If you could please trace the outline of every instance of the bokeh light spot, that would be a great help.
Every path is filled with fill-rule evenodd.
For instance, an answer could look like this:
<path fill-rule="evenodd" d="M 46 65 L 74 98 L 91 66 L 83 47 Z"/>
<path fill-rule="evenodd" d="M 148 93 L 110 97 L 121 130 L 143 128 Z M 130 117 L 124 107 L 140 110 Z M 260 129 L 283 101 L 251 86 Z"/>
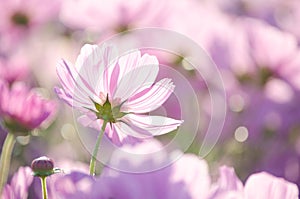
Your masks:
<path fill-rule="evenodd" d="M 246 127 L 242 126 L 238 127 L 235 131 L 234 135 L 235 139 L 239 142 L 245 142 L 247 140 L 249 133 L 248 134 L 248 129 Z"/>
<path fill-rule="evenodd" d="M 242 96 L 238 95 L 234 95 L 230 97 L 229 102 L 230 109 L 234 112 L 240 112 L 244 109 L 245 105 L 245 102 Z"/>

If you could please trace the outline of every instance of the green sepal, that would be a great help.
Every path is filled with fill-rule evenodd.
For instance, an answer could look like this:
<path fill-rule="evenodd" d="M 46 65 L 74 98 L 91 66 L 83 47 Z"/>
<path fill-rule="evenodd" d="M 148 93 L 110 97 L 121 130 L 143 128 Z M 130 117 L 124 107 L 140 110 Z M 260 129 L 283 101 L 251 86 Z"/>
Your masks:
<path fill-rule="evenodd" d="M 41 170 L 35 171 L 33 172 L 33 176 L 38 177 L 47 177 L 57 173 L 63 173 L 63 170 L 59 168 L 53 168 L 53 169 L 49 171 L 45 171 Z"/>
<path fill-rule="evenodd" d="M 30 129 L 26 127 L 21 125 L 14 121 L 10 119 L 5 119 L 3 122 L 4 126 L 12 133 L 16 136 L 25 136 L 29 135 L 30 131 Z"/>

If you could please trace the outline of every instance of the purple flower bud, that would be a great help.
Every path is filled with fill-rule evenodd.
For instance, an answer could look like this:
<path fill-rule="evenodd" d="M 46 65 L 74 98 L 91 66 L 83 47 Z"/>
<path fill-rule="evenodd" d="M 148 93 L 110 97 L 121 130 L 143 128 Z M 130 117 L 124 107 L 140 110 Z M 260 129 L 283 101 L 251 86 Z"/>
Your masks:
<path fill-rule="evenodd" d="M 34 176 L 42 177 L 46 177 L 50 175 L 54 174 L 54 164 L 53 160 L 45 156 L 42 156 L 32 161 L 31 168 L 33 170 L 34 174 Z"/>

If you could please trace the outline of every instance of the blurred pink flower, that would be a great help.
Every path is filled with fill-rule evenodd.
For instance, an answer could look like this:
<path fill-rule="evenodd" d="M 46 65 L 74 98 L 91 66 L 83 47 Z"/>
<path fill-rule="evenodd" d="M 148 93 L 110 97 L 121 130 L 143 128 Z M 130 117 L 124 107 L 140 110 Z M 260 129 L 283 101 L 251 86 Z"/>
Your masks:
<path fill-rule="evenodd" d="M 13 84 L 11 89 L 6 82 L 0 81 L 0 116 L 4 122 L 5 126 L 16 133 L 21 133 L 29 131 L 39 127 L 45 122 L 51 120 L 55 112 L 56 107 L 56 103 L 53 101 L 49 101 L 41 98 L 38 94 L 33 91 L 30 91 L 23 83 L 19 82 Z"/>
<path fill-rule="evenodd" d="M 245 184 L 245 186 L 243 186 L 242 182 L 238 179 L 235 173 L 233 168 L 224 166 L 220 168 L 220 176 L 218 181 L 214 186 L 213 184 L 212 194 L 210 198 L 211 199 L 243 198 L 248 199 L 262 199 L 260 198 L 269 199 L 294 199 L 298 198 L 299 191 L 296 185 L 287 181 L 282 178 L 276 177 L 264 172 L 254 174 L 250 175 Z"/>
<path fill-rule="evenodd" d="M 228 69 L 236 75 L 235 79 L 241 83 L 250 83 L 260 89 L 265 87 L 269 82 L 269 80 L 278 79 L 285 81 L 288 87 L 299 89 L 300 87 L 299 79 L 300 75 L 300 70 L 298 66 L 300 62 L 300 50 L 297 43 L 297 39 L 291 34 L 269 25 L 268 24 L 258 20 L 247 18 L 240 18 L 227 25 L 227 29 L 231 29 L 230 35 L 224 43 L 225 47 L 224 48 L 227 52 L 227 60 L 219 63 L 221 49 L 216 47 L 216 53 L 211 52 L 211 49 L 208 49 L 209 53 L 212 55 L 213 59 L 217 61 L 217 65 L 222 68 L 226 73 L 230 72 L 223 69 Z M 285 49 L 283 52 L 281 48 L 284 44 Z"/>
<path fill-rule="evenodd" d="M 27 79 L 28 79 L 29 74 L 29 70 L 30 70 L 26 59 L 23 58 L 18 56 L 13 56 L 7 59 L 5 58 L 0 58 L 0 79 L 2 79 L 11 84 L 16 81 L 21 81 Z"/>
<path fill-rule="evenodd" d="M 282 29 L 292 33 L 298 38 L 298 41 L 300 38 L 300 32 L 298 27 L 294 25 L 300 23 L 300 2 L 296 0 L 284 1 L 282 1 L 278 0 L 278 1 L 277 5 L 273 7 L 272 13 L 276 22 L 276 25 L 280 27 Z"/>
<path fill-rule="evenodd" d="M 45 23 L 57 16 L 59 10 L 60 0 L 48 0 L 44 1 L 34 0 L 26 0 L 28 1 L 20 0 L 9 0 L 11 1 L 4 0 L 0 0 L 1 4 L 0 11 L 0 38 L 1 44 L 0 50 L 6 51 L 9 49 L 15 49 L 15 44 L 19 42 L 32 28 L 36 27 Z"/>
<path fill-rule="evenodd" d="M 227 29 L 233 30 L 229 35 L 226 41 L 223 48 L 218 48 L 219 39 L 211 43 L 217 47 L 208 48 L 209 53 L 217 64 L 223 76 L 227 93 L 229 107 L 225 127 L 230 126 L 230 129 L 225 128 L 223 135 L 230 135 L 240 126 L 245 126 L 249 131 L 249 139 L 256 138 L 261 139 L 262 134 L 268 129 L 277 134 L 289 133 L 291 128 L 297 126 L 297 118 L 300 112 L 299 106 L 294 102 L 298 102 L 297 94 L 300 88 L 300 53 L 296 38 L 291 34 L 257 20 L 248 18 L 241 18 L 233 20 L 231 24 L 227 24 Z M 285 50 L 280 49 L 284 44 Z M 222 33 L 226 30 L 217 32 Z M 215 49 L 215 52 L 210 50 Z M 223 59 L 224 55 L 226 59 Z"/>
<path fill-rule="evenodd" d="M 270 67 L 270 69 L 280 69 L 279 67 L 287 63 L 292 58 L 297 55 L 298 46 L 297 45 L 297 41 L 295 37 L 291 34 L 280 30 L 280 29 L 271 26 L 265 23 L 258 20 L 248 19 L 250 18 L 246 18 L 239 20 L 240 24 L 244 29 L 248 40 L 249 46 L 250 55 L 254 60 L 254 64 L 260 67 Z M 283 45 L 283 43 L 286 47 L 285 51 L 281 51 L 283 50 L 277 48 Z M 263 51 L 266 54 L 262 55 Z"/>
<path fill-rule="evenodd" d="M 298 187 L 294 184 L 287 181 L 282 178 L 280 178 L 276 177 L 264 172 L 260 172 L 262 173 L 253 174 L 250 176 L 246 182 L 244 190 L 246 197 L 246 198 L 257 199 L 263 198 L 276 199 L 294 199 L 298 198 L 299 190 L 298 192 Z"/>
<path fill-rule="evenodd" d="M 77 172 L 73 172 L 67 175 L 61 177 L 56 180 L 51 192 L 54 193 L 55 198 L 88 198 L 92 199 L 107 198 L 138 199 L 142 198 L 149 199 L 190 199 L 207 198 L 210 190 L 210 179 L 207 162 L 194 155 L 188 154 L 179 154 L 183 156 L 171 165 L 155 171 L 140 173 L 120 172 L 107 167 L 103 171 L 100 177 L 94 178 L 87 174 Z M 112 155 L 112 161 L 116 161 L 120 164 L 128 163 L 127 168 L 135 169 L 146 168 L 150 165 L 156 167 L 168 159 L 166 151 L 162 155 L 160 159 L 157 155 L 148 156 L 139 156 L 140 158 L 131 159 L 131 157 L 126 155 L 122 156 L 117 152 Z M 164 147 L 154 139 L 149 142 L 144 142 L 133 146 L 129 145 L 125 145 L 123 149 L 128 150 L 133 153 L 146 154 L 150 153 L 160 148 Z"/>
<path fill-rule="evenodd" d="M 174 86 L 171 79 L 166 78 L 154 83 L 159 70 L 159 64 L 156 57 L 145 54 L 142 56 L 140 51 L 135 51 L 120 57 L 115 61 L 116 55 L 115 49 L 111 46 L 86 45 L 82 48 L 79 56 L 74 66 L 66 61 L 61 61 L 57 68 L 57 72 L 64 89 L 56 88 L 56 94 L 68 104 L 84 114 L 78 118 L 79 122 L 85 126 L 89 126 L 100 130 L 104 121 L 110 123 L 105 130 L 106 134 L 114 143 L 119 144 L 125 141 L 134 141 L 138 138 L 147 138 L 158 135 L 164 134 L 176 129 L 182 122 L 182 121 L 162 116 L 140 115 L 153 111 L 162 105 L 173 92 Z"/>
<path fill-rule="evenodd" d="M 298 0 L 291 0 L 287 1 L 279 0 L 268 0 L 264 1 L 256 0 L 214 0 L 209 2 L 219 7 L 227 13 L 238 17 L 243 16 L 248 16 L 252 18 L 257 18 L 262 21 L 266 22 L 273 26 L 276 26 L 295 35 L 299 40 L 300 34 L 299 28 L 294 24 L 298 24 L 300 20 L 300 5 Z"/>
<path fill-rule="evenodd" d="M 4 199 L 27 199 L 28 195 L 28 190 L 33 180 L 32 169 L 31 171 L 30 167 L 20 167 L 16 173 L 13 176 L 10 184 L 8 184 L 4 187 L 1 198 Z"/>
<path fill-rule="evenodd" d="M 154 198 L 159 199 L 231 199 L 296 199 L 298 195 L 298 189 L 295 184 L 288 182 L 281 178 L 278 178 L 264 172 L 251 175 L 244 185 L 236 175 L 233 168 L 224 166 L 220 168 L 220 177 L 216 183 L 211 183 L 211 179 L 206 161 L 192 154 L 181 154 L 182 157 L 169 166 L 155 171 L 140 173 L 120 172 L 107 167 L 103 171 L 100 177 L 96 178 L 84 173 L 76 172 L 72 172 L 67 175 L 58 177 L 50 190 L 54 198 L 88 198 L 92 199 L 107 198 L 137 199 L 141 198 L 150 199 Z M 142 167 L 157 166 L 166 160 L 167 154 L 161 154 L 161 158 L 155 155 L 151 156 L 141 156 L 139 160 L 135 156 L 131 157 L 122 153 L 116 153 L 112 154 L 112 161 L 116 161 L 119 165 L 127 164 L 126 168 L 137 169 L 137 171 Z M 158 148 L 164 147 L 159 143 L 154 140 L 150 142 L 145 142 L 132 146 L 125 146 L 123 149 L 130 153 L 147 154 L 151 154 Z"/>
<path fill-rule="evenodd" d="M 211 183 L 211 179 L 206 161 L 192 154 L 184 154 L 178 153 L 181 157 L 171 165 L 152 172 L 137 173 L 121 172 L 108 167 L 104 168 L 101 176 L 95 177 L 88 175 L 86 167 L 80 171 L 73 168 L 79 168 L 77 163 L 73 164 L 72 171 L 66 175 L 62 173 L 52 176 L 48 180 L 48 190 L 51 198 L 68 199 L 66 198 L 79 199 L 83 198 L 96 199 L 118 198 L 127 199 L 138 199 L 142 198 L 149 199 L 198 199 L 200 198 L 207 199 L 298 199 L 298 189 L 296 185 L 281 178 L 276 177 L 264 172 L 253 174 L 249 177 L 244 185 L 236 175 L 233 168 L 225 166 L 219 167 L 220 175 L 216 183 Z M 158 166 L 165 161 L 168 155 L 161 144 L 154 139 L 149 142 L 145 142 L 132 146 L 129 145 L 124 147 L 128 152 L 138 154 L 144 154 L 141 159 L 133 158 L 122 153 L 114 153 L 112 157 L 112 161 L 117 161 L 120 165 L 124 163 L 133 168 L 149 167 L 149 165 Z M 10 184 L 5 186 L 2 197 L 5 199 L 14 198 L 18 199 L 27 198 L 29 187 L 32 183 L 33 179 L 30 168 L 21 167 L 18 172 L 14 175 Z M 154 152 L 158 148 L 163 150 L 163 152 L 160 157 L 155 155 L 147 156 Z M 40 187 L 38 181 L 35 181 L 32 187 L 38 188 L 38 193 L 37 198 L 40 198 Z"/>
<path fill-rule="evenodd" d="M 168 16 L 169 8 L 168 2 L 172 3 L 171 1 L 149 0 L 132 0 L 127 2 L 120 0 L 104 0 L 100 2 L 96 0 L 67 0 L 63 2 L 60 15 L 63 22 L 68 26 L 75 28 L 87 29 L 104 33 L 112 33 L 124 31 L 131 28 L 155 26 L 161 26 Z"/>
<path fill-rule="evenodd" d="M 156 171 L 136 174 L 134 173 L 130 173 L 116 172 L 111 169 L 106 169 L 97 183 L 99 188 L 100 186 L 101 180 L 103 185 L 107 185 L 102 190 L 98 191 L 98 195 L 104 198 L 113 198 L 136 199 L 141 198 L 150 199 L 154 198 L 161 199 L 190 199 L 207 198 L 210 190 L 210 178 L 206 161 L 202 160 L 197 156 L 189 154 L 185 154 L 177 161 L 165 168 Z M 149 163 L 151 164 L 153 160 L 149 160 L 144 161 L 141 166 Z M 117 191 L 112 187 L 118 187 Z"/>

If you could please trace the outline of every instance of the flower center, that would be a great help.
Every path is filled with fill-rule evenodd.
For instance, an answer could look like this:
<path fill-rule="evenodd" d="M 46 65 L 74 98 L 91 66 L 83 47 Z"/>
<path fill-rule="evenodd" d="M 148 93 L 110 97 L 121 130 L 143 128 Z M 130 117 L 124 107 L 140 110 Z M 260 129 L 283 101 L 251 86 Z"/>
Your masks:
<path fill-rule="evenodd" d="M 11 19 L 14 24 L 22 26 L 27 26 L 29 23 L 29 19 L 26 14 L 19 12 L 15 13 L 14 15 L 12 15 Z"/>
<path fill-rule="evenodd" d="M 98 119 L 101 119 L 107 122 L 111 123 L 115 123 L 121 118 L 128 113 L 121 112 L 120 110 L 122 103 L 120 105 L 113 107 L 112 108 L 111 104 L 108 99 L 108 95 L 106 99 L 106 100 L 103 105 L 98 104 L 98 103 L 93 101 L 94 104 L 97 111 L 94 111 Z"/>

